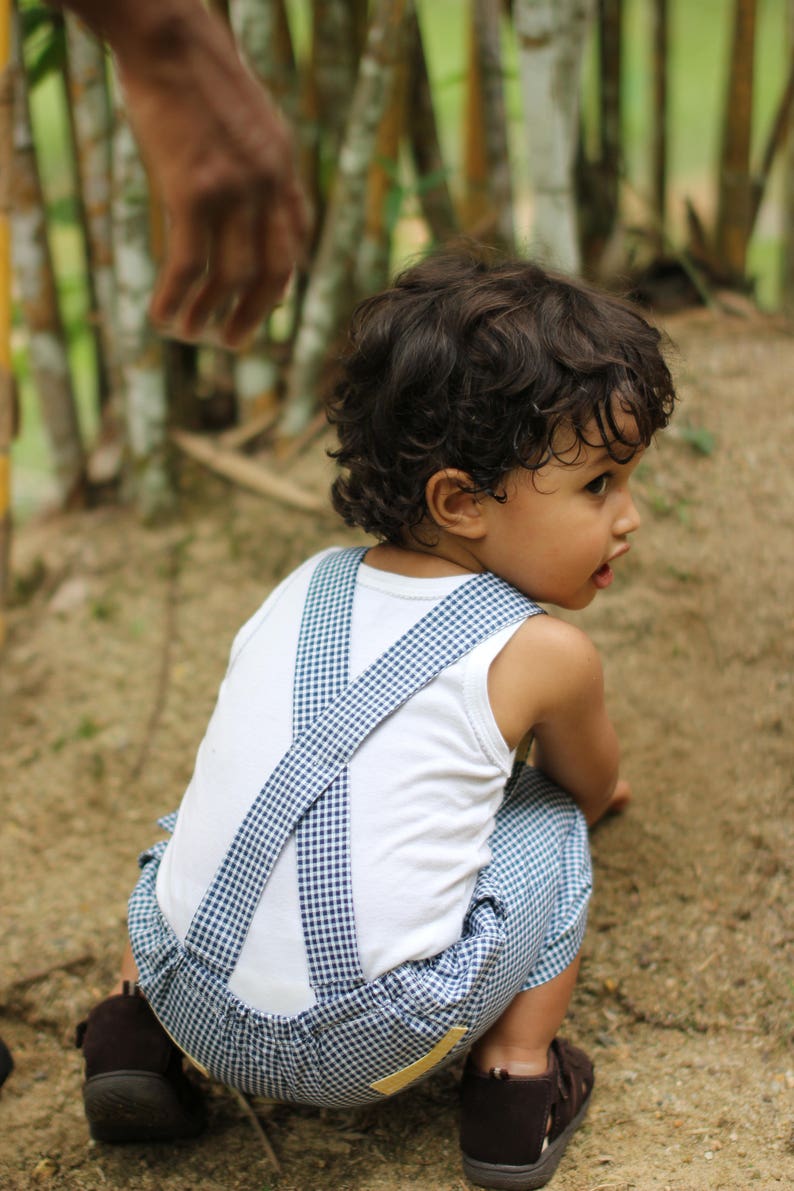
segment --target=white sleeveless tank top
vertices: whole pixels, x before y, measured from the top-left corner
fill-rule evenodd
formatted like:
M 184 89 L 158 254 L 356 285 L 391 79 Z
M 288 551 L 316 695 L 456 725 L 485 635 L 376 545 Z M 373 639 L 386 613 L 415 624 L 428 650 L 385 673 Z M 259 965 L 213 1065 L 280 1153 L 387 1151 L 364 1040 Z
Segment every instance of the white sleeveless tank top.
M 430 683 L 371 732 L 349 765 L 351 870 L 360 959 L 365 977 L 370 980 L 406 961 L 434 956 L 458 939 L 478 871 L 490 860 L 488 841 L 514 757 L 498 730 L 488 699 L 487 678 L 491 662 L 518 627 L 517 623 L 495 634 Z M 198 752 L 194 773 L 183 800 L 174 834 L 161 863 L 157 884 L 158 904 L 181 940 L 244 814 L 291 741 L 293 675 L 303 604 L 318 554 L 282 582 L 237 635 L 212 718 Z M 294 1014 L 314 1004 L 302 936 L 294 842 L 286 843 L 264 892 L 229 986 L 242 999 L 261 1011 Z M 466 577 L 417 579 L 377 570 L 363 563 L 359 568 L 353 608 L 350 679 L 359 673 Z

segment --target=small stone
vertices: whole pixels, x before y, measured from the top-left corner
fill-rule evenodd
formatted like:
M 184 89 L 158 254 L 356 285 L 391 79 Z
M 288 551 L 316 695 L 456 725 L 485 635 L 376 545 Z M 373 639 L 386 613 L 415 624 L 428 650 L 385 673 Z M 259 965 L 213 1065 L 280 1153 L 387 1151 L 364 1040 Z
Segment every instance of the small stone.
M 50 600 L 49 607 L 52 612 L 62 614 L 70 612 L 86 602 L 89 593 L 88 584 L 84 578 L 78 576 L 64 580 Z
M 33 1169 L 32 1174 L 34 1181 L 39 1182 L 46 1182 L 53 1178 L 58 1172 L 58 1164 L 51 1158 L 47 1157 L 40 1160 Z

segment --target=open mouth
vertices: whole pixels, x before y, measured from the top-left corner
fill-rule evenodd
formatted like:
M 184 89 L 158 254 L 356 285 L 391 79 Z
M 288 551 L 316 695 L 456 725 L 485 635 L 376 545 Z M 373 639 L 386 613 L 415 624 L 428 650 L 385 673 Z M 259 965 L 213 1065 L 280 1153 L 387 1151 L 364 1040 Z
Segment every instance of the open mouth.
M 614 577 L 614 573 L 609 563 L 605 563 L 592 575 L 592 580 L 595 586 L 600 589 L 607 588 L 612 582 Z

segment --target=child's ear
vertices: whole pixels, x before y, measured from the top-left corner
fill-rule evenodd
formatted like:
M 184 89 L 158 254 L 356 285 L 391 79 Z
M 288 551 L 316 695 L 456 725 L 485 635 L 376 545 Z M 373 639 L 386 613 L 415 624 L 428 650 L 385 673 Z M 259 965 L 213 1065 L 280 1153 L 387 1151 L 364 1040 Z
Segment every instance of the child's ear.
M 448 468 L 434 473 L 426 484 L 425 493 L 426 505 L 431 518 L 439 528 L 455 535 L 474 540 L 484 537 L 486 529 L 482 510 L 481 495 L 470 492 L 473 483 L 469 474 L 459 469 Z

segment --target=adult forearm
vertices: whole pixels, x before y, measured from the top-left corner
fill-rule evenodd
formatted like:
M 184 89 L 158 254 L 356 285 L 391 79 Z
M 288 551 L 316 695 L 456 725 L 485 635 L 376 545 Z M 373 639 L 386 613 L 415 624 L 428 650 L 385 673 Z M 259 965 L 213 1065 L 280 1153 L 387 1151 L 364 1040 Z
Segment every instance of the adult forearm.
M 229 59 L 231 69 L 237 69 L 236 53 L 230 53 L 232 39 L 220 21 L 204 7 L 200 0 L 96 0 L 52 0 L 57 5 L 74 13 L 102 40 L 111 48 L 122 76 L 157 72 L 161 64 L 177 84 L 179 74 L 199 75 L 205 62 L 215 63 L 219 56 Z
M 124 52 L 135 47 L 143 49 L 167 35 L 170 28 L 172 36 L 178 37 L 182 31 L 187 31 L 196 20 L 200 22 L 208 16 L 200 0 L 50 0 L 55 6 L 66 8 L 82 19 L 96 35 L 106 42 L 115 50 Z

